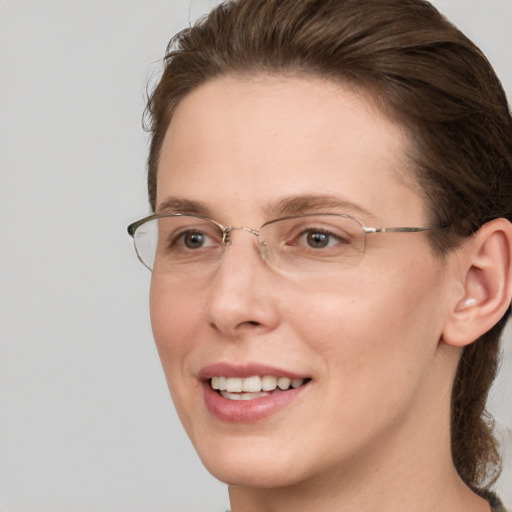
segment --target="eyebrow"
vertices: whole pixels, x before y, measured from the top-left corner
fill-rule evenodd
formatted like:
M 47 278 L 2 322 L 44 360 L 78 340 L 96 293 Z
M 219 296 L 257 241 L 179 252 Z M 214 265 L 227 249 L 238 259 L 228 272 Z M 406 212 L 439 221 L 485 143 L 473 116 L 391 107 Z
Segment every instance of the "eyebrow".
M 205 216 L 209 216 L 210 210 L 205 204 L 199 201 L 191 200 L 179 197 L 169 197 L 160 204 L 156 209 L 156 213 L 161 214 L 188 213 L 186 214 L 199 214 Z
M 301 194 L 287 196 L 269 204 L 264 210 L 267 220 L 271 220 L 281 216 L 290 216 L 308 213 L 332 212 L 339 213 L 351 214 L 365 218 L 375 219 L 375 215 L 361 206 L 340 196 L 327 194 Z M 161 214 L 172 214 L 176 213 L 197 214 L 212 218 L 214 216 L 206 204 L 200 201 L 192 200 L 176 196 L 172 196 L 164 200 L 156 209 L 156 213 Z
M 295 195 L 282 198 L 269 206 L 268 210 L 272 216 L 285 215 L 297 215 L 307 213 L 317 213 L 324 212 L 328 213 L 332 212 L 358 215 L 367 218 L 375 218 L 375 215 L 361 206 L 340 196 L 334 195 L 300 194 L 302 195 Z

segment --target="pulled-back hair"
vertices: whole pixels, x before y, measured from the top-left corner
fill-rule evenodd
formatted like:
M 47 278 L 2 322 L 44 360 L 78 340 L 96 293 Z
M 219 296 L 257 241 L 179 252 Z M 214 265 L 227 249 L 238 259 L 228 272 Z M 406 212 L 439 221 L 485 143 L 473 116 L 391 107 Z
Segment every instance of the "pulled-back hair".
M 502 217 L 512 220 L 512 121 L 504 91 L 490 64 L 479 49 L 428 2 L 419 0 L 234 0 L 220 4 L 206 17 L 173 38 L 167 49 L 162 77 L 150 96 L 146 111 L 146 119 L 151 138 L 148 162 L 148 188 L 151 207 L 155 209 L 158 160 L 165 135 L 176 105 L 194 89 L 221 75 L 279 74 L 321 77 L 357 88 L 370 94 L 386 115 L 400 122 L 406 129 L 414 148 L 409 155 L 413 175 L 426 204 L 431 225 L 450 226 L 444 230 L 432 232 L 430 243 L 440 258 L 491 219 Z M 463 350 L 453 387 L 451 417 L 452 454 L 455 466 L 461 477 L 472 489 L 479 490 L 491 484 L 499 476 L 500 460 L 490 418 L 485 409 L 488 392 L 497 372 L 500 336 L 510 309 L 497 325 Z

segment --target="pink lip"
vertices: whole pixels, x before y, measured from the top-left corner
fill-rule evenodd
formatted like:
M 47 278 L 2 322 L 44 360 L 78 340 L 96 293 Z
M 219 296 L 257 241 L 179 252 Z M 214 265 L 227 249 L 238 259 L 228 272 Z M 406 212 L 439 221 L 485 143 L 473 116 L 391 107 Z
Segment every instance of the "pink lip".
M 201 380 L 206 380 L 216 376 L 235 377 L 244 378 L 257 375 L 261 376 L 266 375 L 274 375 L 278 377 L 287 377 L 293 379 L 302 378 L 307 379 L 307 376 L 270 366 L 256 363 L 249 363 L 242 365 L 235 365 L 227 363 L 216 363 L 202 368 L 198 373 L 198 378 Z
M 298 388 L 281 391 L 275 391 L 266 396 L 250 400 L 230 400 L 223 397 L 210 387 L 210 379 L 214 376 L 237 377 L 243 378 L 258 375 L 274 375 L 279 377 L 298 378 L 308 378 L 302 375 L 265 365 L 256 364 L 236 365 L 224 363 L 218 363 L 202 368 L 198 374 L 200 380 L 206 406 L 210 413 L 221 421 L 233 423 L 251 423 L 263 420 L 294 402 L 309 387 L 309 382 Z

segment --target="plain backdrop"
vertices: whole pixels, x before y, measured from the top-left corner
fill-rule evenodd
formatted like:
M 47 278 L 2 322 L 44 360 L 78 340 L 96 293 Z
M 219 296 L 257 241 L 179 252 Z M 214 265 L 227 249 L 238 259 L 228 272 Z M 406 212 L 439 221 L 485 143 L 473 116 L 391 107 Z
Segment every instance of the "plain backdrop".
M 146 82 L 160 69 L 158 62 L 171 35 L 217 3 L 204 0 L 0 0 L 0 490 L 0 512 L 158 512 L 221 512 L 228 506 L 226 489 L 203 469 L 175 415 L 151 336 L 147 301 L 150 274 L 138 263 L 124 227 L 149 212 L 145 188 L 146 135 L 140 127 Z M 512 0 L 439 0 L 434 3 L 483 48 L 512 95 Z M 504 367 L 493 392 L 492 402 L 503 438 L 510 446 L 512 418 L 512 337 L 509 330 L 505 347 Z M 512 453 L 499 484 L 500 493 L 512 504 Z

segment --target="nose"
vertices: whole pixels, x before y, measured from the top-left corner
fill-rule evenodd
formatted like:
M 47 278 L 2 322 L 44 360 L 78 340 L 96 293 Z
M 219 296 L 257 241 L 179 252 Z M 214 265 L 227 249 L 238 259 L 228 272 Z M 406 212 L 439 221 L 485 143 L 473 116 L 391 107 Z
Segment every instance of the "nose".
M 258 235 L 254 230 L 243 229 L 235 233 L 231 232 L 229 242 L 214 276 L 209 284 L 207 311 L 209 324 L 217 331 L 233 339 L 252 334 L 261 334 L 275 329 L 279 323 L 279 314 L 277 296 L 277 277 L 263 259 L 256 238 L 250 235 Z

